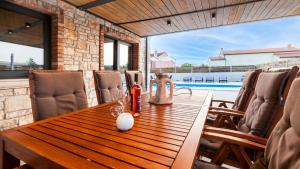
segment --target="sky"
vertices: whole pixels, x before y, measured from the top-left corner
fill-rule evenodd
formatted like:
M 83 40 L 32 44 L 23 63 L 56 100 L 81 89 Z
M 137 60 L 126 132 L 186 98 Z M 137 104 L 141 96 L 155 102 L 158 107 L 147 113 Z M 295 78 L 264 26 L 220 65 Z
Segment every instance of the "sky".
M 150 48 L 151 52 L 157 51 L 159 52 L 164 51 L 176 59 L 176 64 L 180 65 L 184 63 L 191 63 L 194 65 L 208 64 L 208 57 L 213 56 L 218 56 L 222 47 L 225 50 L 234 50 L 249 49 L 281 47 L 285 47 L 289 44 L 291 44 L 295 47 L 300 47 L 300 18 L 298 15 L 297 17 L 293 17 L 256 22 L 241 24 L 205 29 L 163 35 L 153 36 L 150 37 Z
M 22 45 L 21 45 L 10 43 L 0 41 L 0 61 L 9 62 L 11 61 L 11 54 L 15 55 L 14 56 L 14 61 L 20 63 L 27 63 L 30 58 L 31 58 L 38 64 L 43 64 L 43 49 L 39 48 Z
M 112 66 L 113 64 L 113 42 L 108 42 L 104 43 L 104 58 L 105 56 L 104 61 L 104 65 L 107 65 Z M 121 43 L 119 47 L 120 55 L 120 64 L 121 66 L 129 64 L 128 63 L 128 46 L 122 44 Z

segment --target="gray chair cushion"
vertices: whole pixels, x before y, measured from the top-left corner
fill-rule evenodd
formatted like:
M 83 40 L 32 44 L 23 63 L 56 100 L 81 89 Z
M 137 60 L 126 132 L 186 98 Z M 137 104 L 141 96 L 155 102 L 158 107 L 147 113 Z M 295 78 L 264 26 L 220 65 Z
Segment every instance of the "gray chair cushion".
M 278 109 L 275 109 L 280 105 L 280 101 L 283 91 L 283 87 L 288 76 L 288 72 L 262 72 L 258 78 L 258 81 L 255 90 L 254 94 L 251 100 L 243 118 L 239 122 L 238 126 L 238 130 L 242 131 L 246 133 L 252 133 L 252 134 L 264 137 L 268 131 L 270 124 Z
M 261 71 L 260 68 L 259 70 L 251 71 L 250 71 L 245 74 L 245 78 L 244 78 L 242 86 L 240 90 L 233 106 L 233 110 L 234 109 L 241 111 L 245 111 L 248 99 L 250 100 L 249 97 L 251 97 L 253 92 L 255 88 L 255 83 L 258 76 Z
M 103 72 L 99 71 L 94 71 L 95 86 L 96 88 L 98 103 L 101 104 L 110 102 L 115 101 L 123 97 L 122 83 L 121 76 L 120 72 L 114 71 L 107 71 Z
M 138 71 L 125 71 L 125 75 L 126 81 L 127 90 L 130 92 L 132 85 L 133 87 L 134 81 L 134 77 L 137 72 L 138 74 L 138 84 L 142 87 L 142 91 L 144 92 L 146 91 L 145 84 L 142 72 Z
M 276 106 L 280 104 L 280 97 L 282 93 L 283 86 L 287 80 L 288 72 L 264 72 L 260 74 L 258 79 L 254 94 L 250 102 L 244 117 L 240 120 L 238 126 L 238 130 L 246 133 L 250 133 L 261 136 L 264 136 L 269 129 L 271 121 L 273 117 L 277 112 Z M 215 140 L 210 140 L 202 138 L 200 142 L 200 151 L 212 153 L 219 149 L 222 143 L 221 141 Z
M 33 112 L 35 121 L 45 119 L 59 115 L 67 112 L 71 112 L 88 107 L 83 78 L 82 77 L 82 72 L 77 72 L 65 71 L 67 72 L 59 71 L 32 71 L 29 75 L 30 80 L 31 98 Z
M 258 166 L 265 166 L 265 162 L 267 164 L 268 168 L 277 169 L 300 168 L 300 150 L 298 146 L 300 145 L 300 108 L 299 110 L 300 102 L 300 78 L 297 78 L 293 83 L 289 92 L 285 106 L 283 116 L 277 124 L 272 132 L 267 144 L 264 160 L 261 160 L 255 164 Z

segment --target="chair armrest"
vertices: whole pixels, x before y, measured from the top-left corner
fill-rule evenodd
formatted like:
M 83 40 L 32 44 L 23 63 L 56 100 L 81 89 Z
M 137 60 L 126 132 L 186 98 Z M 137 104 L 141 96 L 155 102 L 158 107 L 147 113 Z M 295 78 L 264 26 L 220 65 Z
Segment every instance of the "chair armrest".
M 215 110 L 209 110 L 208 113 L 212 114 L 223 115 L 232 116 L 241 118 L 244 117 L 244 113 L 243 112 L 233 111 L 229 111 Z
M 220 102 L 232 104 L 236 103 L 232 101 L 220 100 L 210 100 L 213 102 L 218 102 L 216 103 Z
M 259 143 L 242 138 L 238 137 L 236 137 L 229 135 L 212 132 L 208 131 L 204 131 L 202 135 L 202 137 L 209 139 L 213 139 L 218 140 L 229 143 L 238 145 L 249 148 L 261 151 L 264 151 L 267 145 Z
M 210 110 L 221 111 L 233 112 L 237 113 L 244 114 L 244 112 L 237 110 L 229 108 L 215 107 L 211 107 L 209 108 Z
M 218 106 L 218 107 L 222 107 L 226 108 L 231 107 L 228 105 L 232 105 L 231 108 L 234 104 L 235 103 L 231 101 L 221 100 L 213 100 L 211 101 L 211 105 L 212 107 L 213 103 L 219 103 Z
M 214 127 L 209 126 L 205 126 L 204 131 L 212 132 L 221 134 L 228 135 L 240 138 L 245 139 L 258 143 L 265 145 L 266 145 L 267 141 L 267 139 L 262 137 L 257 136 L 252 134 L 246 133 L 239 131 L 227 129 Z

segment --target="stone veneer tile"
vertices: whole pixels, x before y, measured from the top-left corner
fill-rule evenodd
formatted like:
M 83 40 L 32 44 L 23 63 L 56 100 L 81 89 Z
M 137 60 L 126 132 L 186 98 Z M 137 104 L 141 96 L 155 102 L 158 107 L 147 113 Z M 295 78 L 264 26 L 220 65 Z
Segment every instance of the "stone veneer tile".
M 13 89 L 0 89 L 0 97 L 7 96 L 12 96 L 13 94 Z
M 0 130 L 6 129 L 12 127 L 14 127 L 18 125 L 18 120 L 16 117 L 15 119 L 1 120 L 0 126 Z
M 27 93 L 27 88 L 16 88 L 18 89 L 14 89 L 14 95 L 26 95 Z
M 23 125 L 28 124 L 33 122 L 33 116 L 30 112 L 30 114 L 28 114 L 24 116 L 19 117 L 19 121 L 18 125 Z
M 4 102 L 2 101 L 0 101 L 0 111 L 4 109 Z
M 0 120 L 4 120 L 5 115 L 4 112 L 5 111 L 0 111 Z M 0 121 L 0 123 L 1 123 L 1 122 Z
M 31 108 L 31 104 L 30 99 L 28 95 L 20 95 L 18 96 L 11 96 L 6 98 L 4 102 L 5 106 L 5 112 L 12 112 L 20 110 L 29 109 Z
M 6 112 L 5 115 L 5 119 L 10 119 L 23 116 L 31 114 L 31 110 L 29 109 L 25 110 L 20 110 L 13 112 Z

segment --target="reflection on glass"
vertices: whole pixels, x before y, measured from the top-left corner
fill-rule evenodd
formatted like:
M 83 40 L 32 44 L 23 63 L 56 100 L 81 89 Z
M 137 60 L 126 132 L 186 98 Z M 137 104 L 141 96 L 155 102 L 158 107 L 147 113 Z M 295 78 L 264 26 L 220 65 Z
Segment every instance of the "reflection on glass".
M 43 21 L 32 17 L 15 12 L 0 8 L 0 70 L 7 70 L 11 71 L 18 70 L 43 69 L 44 65 L 44 48 L 43 41 L 44 43 L 43 30 Z
M 120 70 L 122 73 L 126 70 L 128 69 L 129 52 L 129 46 L 124 44 L 119 44 L 120 64 Z
M 113 40 L 107 39 L 105 39 L 104 46 L 104 66 L 105 70 L 113 70 L 113 66 L 114 50 L 114 44 Z

